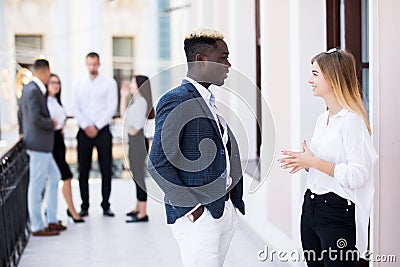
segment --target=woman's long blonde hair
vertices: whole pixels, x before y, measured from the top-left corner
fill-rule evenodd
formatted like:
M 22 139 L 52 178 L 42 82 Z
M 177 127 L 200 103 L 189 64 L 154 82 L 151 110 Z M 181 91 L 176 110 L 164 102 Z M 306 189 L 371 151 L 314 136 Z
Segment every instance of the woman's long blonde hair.
M 361 116 L 365 123 L 370 134 L 372 133 L 366 111 L 363 104 L 359 90 L 360 86 L 356 74 L 356 66 L 354 57 L 351 53 L 337 49 L 333 49 L 326 52 L 322 52 L 311 59 L 311 63 L 317 63 L 326 81 L 330 84 L 339 103 L 343 107 Z

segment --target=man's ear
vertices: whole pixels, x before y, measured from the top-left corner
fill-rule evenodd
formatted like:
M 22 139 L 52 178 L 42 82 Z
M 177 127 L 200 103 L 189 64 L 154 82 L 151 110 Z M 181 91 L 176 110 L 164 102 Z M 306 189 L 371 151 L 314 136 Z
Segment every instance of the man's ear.
M 209 61 L 208 60 L 207 56 L 206 56 L 202 54 L 196 54 L 195 59 L 199 64 L 200 66 L 204 66 L 205 65 L 205 61 Z

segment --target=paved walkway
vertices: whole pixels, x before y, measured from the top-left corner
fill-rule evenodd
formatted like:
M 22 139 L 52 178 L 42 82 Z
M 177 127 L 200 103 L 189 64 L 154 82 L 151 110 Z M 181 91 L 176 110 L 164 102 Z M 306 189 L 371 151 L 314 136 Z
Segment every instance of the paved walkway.
M 112 218 L 104 217 L 100 206 L 100 182 L 93 178 L 90 188 L 90 195 L 91 207 L 89 211 L 90 215 L 83 224 L 74 224 L 71 220 L 67 219 L 65 202 L 60 191 L 58 216 L 68 227 L 67 231 L 62 232 L 60 236 L 52 237 L 31 237 L 21 259 L 19 266 L 24 267 L 42 266 L 69 267 L 89 266 L 102 267 L 144 266 L 149 267 L 155 266 L 176 267 L 181 266 L 179 250 L 176 242 L 173 238 L 170 230 L 165 221 L 164 208 L 162 204 L 150 198 L 148 202 L 149 223 L 131 224 L 125 223 L 125 213 L 134 207 L 135 190 L 133 182 L 128 179 L 114 179 L 111 198 L 111 209 L 116 213 L 116 217 Z M 253 239 L 239 218 L 239 227 L 234 237 L 224 266 L 231 267 L 278 266 L 277 263 L 260 262 L 257 258 L 257 253 L 264 245 L 258 240 Z M 79 191 L 76 180 L 73 184 L 74 202 L 80 205 Z M 151 179 L 146 179 L 146 183 L 151 186 L 156 186 Z

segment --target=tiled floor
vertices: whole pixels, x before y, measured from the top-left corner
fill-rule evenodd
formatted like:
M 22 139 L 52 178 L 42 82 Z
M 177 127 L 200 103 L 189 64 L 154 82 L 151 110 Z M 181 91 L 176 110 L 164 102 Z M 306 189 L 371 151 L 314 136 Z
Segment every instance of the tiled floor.
M 111 198 L 111 209 L 116 213 L 116 217 L 112 218 L 103 217 L 100 205 L 100 183 L 94 180 L 90 187 L 90 193 L 91 207 L 89 211 L 90 215 L 83 224 L 74 224 L 71 220 L 67 220 L 65 203 L 60 192 L 59 197 L 59 217 L 68 227 L 67 231 L 62 232 L 60 236 L 52 237 L 31 237 L 21 259 L 19 266 L 23 267 L 44 266 L 66 267 L 93 266 L 97 267 L 144 266 L 149 267 L 154 266 L 177 267 L 182 266 L 178 247 L 168 227 L 165 222 L 164 209 L 162 204 L 150 198 L 148 202 L 149 223 L 133 224 L 125 223 L 125 213 L 134 206 L 135 191 L 133 182 L 128 179 L 114 179 Z M 275 263 L 260 262 L 257 258 L 257 252 L 264 247 L 259 240 L 255 241 L 240 222 L 239 227 L 234 237 L 224 266 L 235 267 L 270 266 L 279 266 Z M 74 183 L 73 191 L 75 203 L 80 203 L 78 186 Z M 147 183 L 155 187 L 151 179 L 147 179 Z

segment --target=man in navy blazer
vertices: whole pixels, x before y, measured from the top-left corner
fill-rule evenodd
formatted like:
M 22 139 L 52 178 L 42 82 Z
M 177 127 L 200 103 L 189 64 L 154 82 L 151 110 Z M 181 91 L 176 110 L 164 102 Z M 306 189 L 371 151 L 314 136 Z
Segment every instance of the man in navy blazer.
M 215 31 L 202 29 L 191 33 L 185 39 L 184 43 L 188 66 L 187 76 L 183 81 L 181 85 L 167 92 L 160 100 L 157 106 L 155 134 L 149 158 L 148 169 L 150 173 L 165 194 L 165 202 L 167 221 L 179 245 L 184 266 L 222 266 L 224 262 L 237 222 L 237 209 L 244 215 L 243 188 L 243 177 L 238 146 L 234 136 L 215 103 L 215 97 L 209 88 L 213 85 L 219 86 L 223 85 L 231 66 L 228 60 L 229 50 L 223 39 L 223 35 Z
M 20 132 L 23 136 L 23 140 L 30 158 L 29 167 L 28 204 L 28 208 L 32 233 L 35 236 L 49 236 L 58 235 L 60 230 L 67 229 L 57 220 L 57 210 L 58 182 L 61 177 L 60 172 L 55 162 L 52 154 L 54 138 L 54 129 L 58 123 L 54 118 L 51 118 L 47 107 L 46 89 L 46 85 L 50 76 L 49 62 L 44 59 L 39 59 L 34 62 L 33 80 L 23 87 L 18 114 L 20 126 Z M 47 193 L 46 222 L 42 219 L 41 207 L 42 205 L 42 194 L 45 184 Z M 46 177 L 48 180 L 46 184 Z

